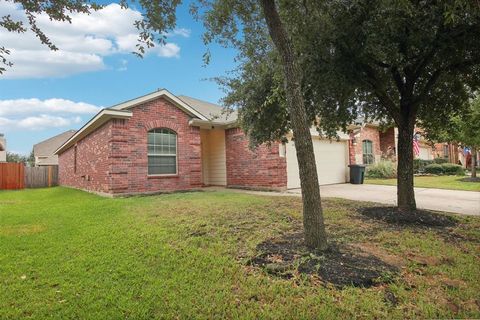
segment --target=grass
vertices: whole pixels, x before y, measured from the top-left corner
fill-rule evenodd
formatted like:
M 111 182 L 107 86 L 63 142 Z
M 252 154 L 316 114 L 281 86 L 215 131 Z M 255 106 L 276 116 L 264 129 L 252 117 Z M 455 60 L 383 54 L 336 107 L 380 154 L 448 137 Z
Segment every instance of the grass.
M 469 182 L 459 181 L 465 177 L 453 176 L 415 176 L 414 181 L 415 187 L 429 188 L 448 189 L 455 190 L 476 191 L 480 191 L 480 183 L 476 182 Z M 365 179 L 365 183 L 369 184 L 388 185 L 396 185 L 397 183 L 396 179 Z
M 301 199 L 286 197 L 263 197 L 228 191 L 187 193 L 120 199 L 103 198 L 83 192 L 61 187 L 0 193 L 0 319 L 73 319 L 230 318 L 252 319 L 331 318 L 479 318 L 480 271 L 478 267 L 480 251 L 480 219 L 472 217 L 460 217 L 460 224 L 447 233 L 463 240 L 455 241 L 433 229 L 390 228 L 381 223 L 358 218 L 357 209 L 368 204 L 334 199 L 324 200 L 325 218 L 330 238 L 341 243 L 367 244 L 404 260 L 403 271 L 388 284 L 367 289 L 355 287 L 341 289 L 322 285 L 307 277 L 284 279 L 273 277 L 261 270 L 248 266 L 247 262 L 256 252 L 256 246 L 264 240 L 289 232 L 301 219 Z M 394 294 L 399 303 L 393 304 L 384 298 L 387 291 Z

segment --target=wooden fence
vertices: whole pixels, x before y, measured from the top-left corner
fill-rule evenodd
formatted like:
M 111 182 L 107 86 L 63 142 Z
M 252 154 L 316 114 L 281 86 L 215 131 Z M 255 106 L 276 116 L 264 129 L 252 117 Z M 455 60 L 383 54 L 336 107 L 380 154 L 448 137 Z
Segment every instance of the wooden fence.
M 50 187 L 58 185 L 58 166 L 42 166 L 40 167 L 29 167 L 25 168 L 25 188 L 31 188 Z
M 0 189 L 6 189 L 11 190 L 18 189 L 22 189 L 25 187 L 24 180 L 25 182 L 24 175 L 24 163 L 0 163 Z
M 0 189 L 16 189 L 31 188 L 50 187 L 58 185 L 58 166 L 27 167 L 25 167 L 23 163 L 0 163 Z

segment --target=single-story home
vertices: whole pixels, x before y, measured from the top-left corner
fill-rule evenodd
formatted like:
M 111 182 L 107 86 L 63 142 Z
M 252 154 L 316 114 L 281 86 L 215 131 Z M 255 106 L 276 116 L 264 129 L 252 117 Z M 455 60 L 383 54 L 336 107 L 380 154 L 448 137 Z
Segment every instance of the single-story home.
M 164 89 L 124 102 L 101 111 L 89 121 L 56 150 L 59 163 L 59 184 L 108 195 L 122 195 L 193 189 L 205 186 L 220 186 L 244 188 L 285 190 L 300 187 L 299 173 L 294 141 L 260 146 L 250 151 L 248 138 L 238 126 L 236 112 L 225 113 L 220 106 L 186 96 L 177 96 Z M 349 180 L 348 173 L 350 136 L 341 133 L 339 141 L 322 140 L 318 133 L 311 129 L 320 184 L 344 183 Z
M 33 151 L 35 162 L 34 166 L 45 166 L 58 165 L 58 156 L 54 152 L 69 139 L 75 134 L 76 130 L 69 130 L 55 136 L 45 140 L 38 143 L 33 146 Z

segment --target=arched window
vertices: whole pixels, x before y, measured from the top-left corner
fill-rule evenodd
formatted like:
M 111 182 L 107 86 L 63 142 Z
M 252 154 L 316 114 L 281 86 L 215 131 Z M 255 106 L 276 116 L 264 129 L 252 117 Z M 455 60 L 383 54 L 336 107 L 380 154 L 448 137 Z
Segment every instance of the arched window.
M 373 142 L 369 140 L 363 140 L 362 144 L 363 158 L 363 164 L 370 165 L 368 164 L 373 164 L 375 160 L 373 152 Z
M 164 128 L 159 128 L 148 131 L 148 175 L 168 175 L 177 174 L 177 134 L 172 130 Z

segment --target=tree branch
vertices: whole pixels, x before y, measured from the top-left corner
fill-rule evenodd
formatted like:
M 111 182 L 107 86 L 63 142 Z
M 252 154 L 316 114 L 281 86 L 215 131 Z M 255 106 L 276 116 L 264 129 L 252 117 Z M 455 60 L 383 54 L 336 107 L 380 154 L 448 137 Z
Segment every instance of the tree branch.
M 434 71 L 431 76 L 428 80 L 420 94 L 412 101 L 412 106 L 415 113 L 418 109 L 419 105 L 426 99 L 430 91 L 434 86 L 437 82 L 441 75 L 445 72 L 462 69 L 479 64 L 480 62 L 480 57 L 475 58 L 467 60 L 459 63 L 454 63 Z
M 386 109 L 389 114 L 396 122 L 400 121 L 400 115 L 399 110 L 396 105 L 390 97 L 385 89 L 385 85 L 379 79 L 374 69 L 367 64 L 362 64 L 362 68 L 364 72 L 367 77 L 366 83 L 370 86 L 374 93 L 376 95 L 380 102 Z

